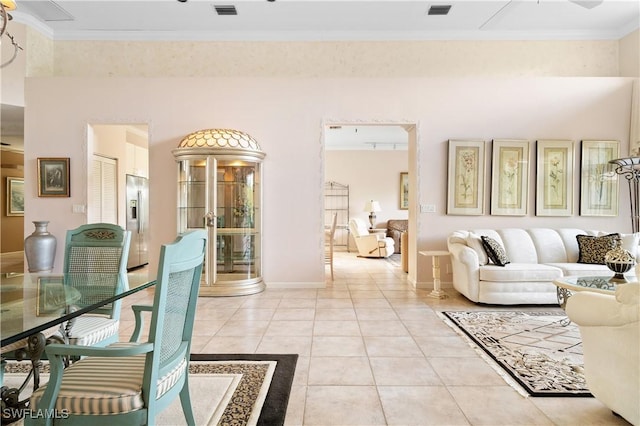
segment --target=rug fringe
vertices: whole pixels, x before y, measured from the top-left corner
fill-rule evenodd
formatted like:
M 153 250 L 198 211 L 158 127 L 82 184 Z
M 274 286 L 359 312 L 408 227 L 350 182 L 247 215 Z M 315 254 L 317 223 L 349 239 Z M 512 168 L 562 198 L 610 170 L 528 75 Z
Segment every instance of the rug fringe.
M 526 398 L 530 398 L 530 394 L 518 383 L 493 359 L 481 348 L 474 342 L 444 314 L 442 312 L 436 311 L 436 313 L 443 321 L 446 324 L 465 340 L 468 345 L 501 377 L 504 381 L 521 395 Z

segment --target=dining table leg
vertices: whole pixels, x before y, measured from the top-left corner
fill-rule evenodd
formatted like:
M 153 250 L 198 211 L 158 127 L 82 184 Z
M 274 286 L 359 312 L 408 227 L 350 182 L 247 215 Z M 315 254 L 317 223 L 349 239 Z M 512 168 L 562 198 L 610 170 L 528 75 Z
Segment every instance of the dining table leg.
M 56 335 L 51 336 L 48 338 L 42 333 L 37 333 L 27 338 L 27 346 L 19 349 L 14 352 L 15 358 L 18 361 L 29 360 L 31 364 L 31 369 L 19 388 L 14 387 L 4 386 L 4 381 L 6 369 L 6 361 L 3 356 L 1 361 L 0 372 L 0 399 L 2 420 L 2 424 L 11 423 L 17 421 L 23 417 L 29 405 L 29 398 L 20 400 L 20 395 L 31 381 L 33 381 L 33 391 L 38 390 L 40 383 L 40 372 L 42 365 L 42 358 L 46 345 L 51 342 L 64 343 L 64 339 Z

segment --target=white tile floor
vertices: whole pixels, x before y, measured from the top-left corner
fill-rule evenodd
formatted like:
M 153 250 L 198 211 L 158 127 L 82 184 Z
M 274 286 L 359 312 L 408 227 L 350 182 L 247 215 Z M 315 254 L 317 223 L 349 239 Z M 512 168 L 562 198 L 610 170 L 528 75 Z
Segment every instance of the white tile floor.
M 450 309 L 497 309 L 492 307 L 474 305 L 448 288 L 449 299 L 441 300 L 426 298 L 429 291 L 413 289 L 406 281 L 406 275 L 386 260 L 357 258 L 353 253 L 338 252 L 335 261 L 335 282 L 328 281 L 326 289 L 269 289 L 257 295 L 226 298 L 200 298 L 192 344 L 194 353 L 299 353 L 299 358 L 286 419 L 286 425 L 606 425 L 628 425 L 594 398 L 525 398 L 508 385 L 464 340 L 439 319 L 435 312 Z M 127 336 L 134 323 L 126 306 L 123 310 L 122 336 Z M 139 303 L 151 298 L 147 290 L 126 303 Z

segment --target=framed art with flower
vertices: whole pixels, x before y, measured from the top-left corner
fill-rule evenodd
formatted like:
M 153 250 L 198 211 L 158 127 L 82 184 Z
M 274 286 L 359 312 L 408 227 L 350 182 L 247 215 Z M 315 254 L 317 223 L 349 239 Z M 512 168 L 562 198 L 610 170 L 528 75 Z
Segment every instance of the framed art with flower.
M 618 176 L 615 171 L 615 166 L 608 161 L 619 158 L 619 141 L 583 140 L 581 148 L 581 169 L 580 192 L 580 216 L 618 216 Z
M 485 142 L 481 140 L 448 140 L 448 191 L 447 214 L 452 215 L 482 215 L 484 211 L 484 187 L 485 165 Z
M 528 200 L 529 154 L 529 141 L 523 140 L 495 139 L 492 144 L 491 215 L 523 216 L 527 214 Z
M 573 181 L 574 159 L 574 145 L 572 140 L 537 140 L 537 154 L 536 211 L 536 216 L 571 216 L 573 212 Z

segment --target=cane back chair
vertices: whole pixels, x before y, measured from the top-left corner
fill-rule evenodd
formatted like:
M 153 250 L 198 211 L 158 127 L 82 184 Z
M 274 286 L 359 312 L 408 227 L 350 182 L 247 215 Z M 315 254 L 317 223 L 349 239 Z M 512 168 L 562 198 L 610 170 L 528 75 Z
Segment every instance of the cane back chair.
M 50 382 L 32 394 L 30 404 L 31 414 L 25 417 L 25 425 L 45 425 L 54 424 L 106 426 L 125 424 L 154 424 L 156 415 L 179 396 L 187 424 L 195 425 L 189 394 L 188 377 L 191 339 L 206 243 L 206 230 L 197 230 L 179 236 L 173 243 L 162 245 L 161 250 L 153 306 L 132 305 L 136 319 L 136 326 L 130 342 L 120 342 L 104 347 L 53 344 L 47 346 L 46 352 L 51 364 Z M 148 342 L 138 343 L 143 328 L 142 316 L 144 311 L 151 312 Z M 78 356 L 83 358 L 64 369 L 64 357 Z

